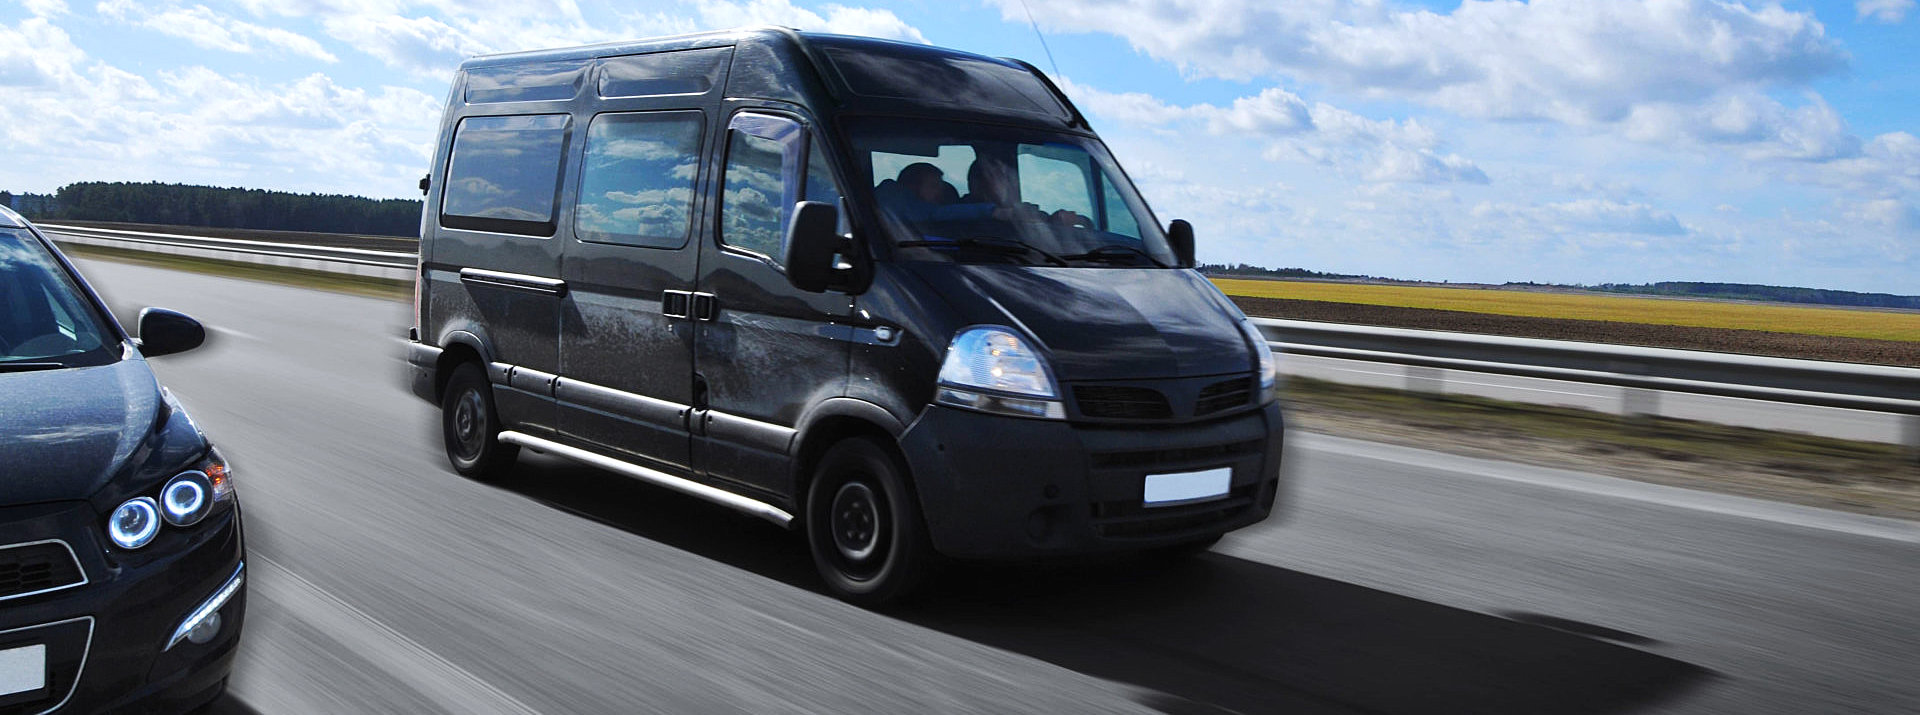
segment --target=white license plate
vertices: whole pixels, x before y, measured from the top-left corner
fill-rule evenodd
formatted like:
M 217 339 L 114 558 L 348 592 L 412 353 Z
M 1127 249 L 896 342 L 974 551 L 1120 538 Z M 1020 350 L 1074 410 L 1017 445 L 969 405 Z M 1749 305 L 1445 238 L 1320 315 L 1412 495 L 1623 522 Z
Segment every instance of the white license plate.
M 37 691 L 46 689 L 46 645 L 33 645 L 24 647 L 0 650 L 0 696 Z
M 1148 475 L 1145 479 L 1143 502 L 1147 506 L 1167 506 L 1204 501 L 1224 497 L 1230 489 L 1232 471 L 1229 467 L 1209 470 L 1184 473 Z

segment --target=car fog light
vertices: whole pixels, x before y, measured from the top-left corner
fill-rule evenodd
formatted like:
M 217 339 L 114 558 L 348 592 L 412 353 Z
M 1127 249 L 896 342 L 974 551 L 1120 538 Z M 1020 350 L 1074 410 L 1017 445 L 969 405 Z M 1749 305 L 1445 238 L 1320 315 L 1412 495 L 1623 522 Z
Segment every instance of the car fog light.
M 158 507 L 153 499 L 148 497 L 138 497 L 122 504 L 110 516 L 107 527 L 109 537 L 115 544 L 125 549 L 138 549 L 150 543 L 159 532 L 161 519 Z
M 188 642 L 197 645 L 204 644 L 212 640 L 219 633 L 222 623 L 221 615 L 216 611 L 186 633 L 185 637 Z

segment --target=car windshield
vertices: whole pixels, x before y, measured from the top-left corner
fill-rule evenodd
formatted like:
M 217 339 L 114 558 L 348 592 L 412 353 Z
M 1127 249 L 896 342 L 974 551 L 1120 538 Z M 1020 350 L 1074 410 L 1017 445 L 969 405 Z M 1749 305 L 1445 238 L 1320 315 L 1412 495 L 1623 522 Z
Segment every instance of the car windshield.
M 885 232 L 898 246 L 924 249 L 954 261 L 1107 267 L 1169 267 L 1176 259 L 1149 211 L 1097 139 L 1069 134 L 966 123 L 874 119 L 856 122 L 851 126 L 856 165 L 866 170 Z
M 64 268 L 34 236 L 24 229 L 0 229 L 0 372 L 110 363 L 112 334 Z

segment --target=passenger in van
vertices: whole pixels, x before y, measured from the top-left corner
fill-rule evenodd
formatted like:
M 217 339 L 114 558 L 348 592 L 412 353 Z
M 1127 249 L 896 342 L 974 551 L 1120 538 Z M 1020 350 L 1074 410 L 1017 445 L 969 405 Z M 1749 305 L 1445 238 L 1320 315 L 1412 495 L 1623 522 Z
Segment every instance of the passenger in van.
M 942 170 L 930 163 L 916 162 L 903 168 L 896 179 L 883 181 L 875 190 L 876 199 L 899 219 L 913 223 L 977 220 L 991 218 L 1006 220 L 1011 213 L 991 203 L 954 203 L 950 196 L 958 193 L 944 179 Z
M 1049 214 L 1041 210 L 1038 205 L 1019 201 L 1015 195 L 1012 169 L 1003 162 L 988 156 L 980 156 L 969 166 L 968 179 L 970 193 L 961 199 L 963 204 L 983 203 L 1001 207 L 1014 218 L 1031 221 L 1049 221 L 1059 225 L 1090 227 L 1094 225 L 1091 219 L 1069 210 L 1061 209 Z

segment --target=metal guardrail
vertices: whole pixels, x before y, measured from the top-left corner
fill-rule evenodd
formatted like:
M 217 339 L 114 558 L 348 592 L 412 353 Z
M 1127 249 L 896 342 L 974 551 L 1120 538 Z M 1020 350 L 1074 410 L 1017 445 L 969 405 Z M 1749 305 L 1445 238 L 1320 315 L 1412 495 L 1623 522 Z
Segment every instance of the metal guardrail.
M 306 244 L 235 239 L 48 224 L 35 224 L 40 230 L 61 241 L 176 254 L 196 255 L 244 262 L 282 265 L 344 273 L 401 278 L 410 277 L 417 265 L 417 254 L 413 253 Z
M 1688 393 L 1909 415 L 1910 441 L 1920 447 L 1920 369 L 1682 350 L 1276 319 L 1254 318 L 1254 323 L 1275 346 L 1288 353 L 1404 366 L 1414 370 L 1472 372 L 1615 386 L 1643 391 Z M 224 254 L 236 260 L 283 260 L 366 267 L 395 276 L 401 270 L 410 278 L 418 262 L 414 253 L 179 235 L 43 224 L 42 230 L 68 238 L 173 252 L 183 250 L 206 254 Z
M 1920 415 L 1920 369 L 1707 352 L 1289 320 L 1255 318 L 1255 323 L 1274 345 L 1289 353 L 1442 370 L 1454 370 L 1808 405 Z

